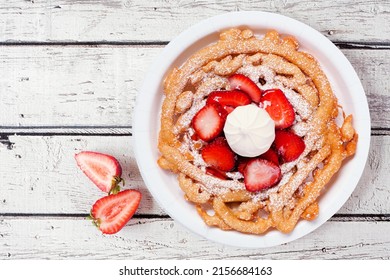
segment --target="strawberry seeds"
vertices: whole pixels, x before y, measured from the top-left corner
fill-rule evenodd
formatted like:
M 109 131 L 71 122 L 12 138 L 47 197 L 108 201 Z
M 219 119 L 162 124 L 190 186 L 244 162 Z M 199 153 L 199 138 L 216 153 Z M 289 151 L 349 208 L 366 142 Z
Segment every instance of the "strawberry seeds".
M 143 195 L 137 190 L 131 189 L 120 191 L 119 183 L 125 181 L 120 177 L 122 174 L 122 168 L 118 160 L 114 157 L 110 155 L 92 151 L 82 151 L 75 155 L 76 162 L 78 166 L 91 181 L 102 191 L 109 194 L 96 201 L 92 207 L 89 218 L 98 229 L 104 234 L 114 234 L 123 228 L 132 217 L 138 208 Z

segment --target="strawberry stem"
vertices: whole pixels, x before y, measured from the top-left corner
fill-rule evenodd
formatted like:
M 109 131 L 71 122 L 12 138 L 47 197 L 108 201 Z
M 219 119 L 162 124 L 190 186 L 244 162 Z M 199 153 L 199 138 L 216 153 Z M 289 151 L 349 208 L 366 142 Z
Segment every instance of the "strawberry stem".
M 125 184 L 125 180 L 122 178 L 118 176 L 114 176 L 112 180 L 112 187 L 108 194 L 111 195 L 111 194 L 115 194 L 119 193 L 120 189 L 119 183 L 120 185 L 121 181 L 122 183 L 123 188 Z
M 87 220 L 91 220 L 93 225 L 95 225 L 98 229 L 100 226 L 100 219 L 95 219 L 92 214 L 92 212 L 90 212 L 90 215 L 86 217 Z
M 120 186 L 118 185 L 114 185 L 116 186 L 112 187 L 108 194 L 111 195 L 113 195 L 119 193 L 120 189 Z

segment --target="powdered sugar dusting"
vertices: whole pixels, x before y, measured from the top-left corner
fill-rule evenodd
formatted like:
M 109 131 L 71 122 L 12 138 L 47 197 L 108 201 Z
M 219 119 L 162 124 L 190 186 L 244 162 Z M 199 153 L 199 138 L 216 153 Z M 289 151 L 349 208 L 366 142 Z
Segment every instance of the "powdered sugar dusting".
M 285 163 L 280 166 L 282 175 L 281 181 L 274 187 L 258 192 L 252 194 L 252 201 L 259 202 L 269 199 L 273 207 L 282 207 L 289 201 L 281 198 L 274 199 L 278 196 L 278 190 L 288 183 L 291 189 L 290 193 L 299 188 L 304 178 L 295 175 L 294 180 L 290 181 L 296 169 L 307 163 L 307 154 L 320 145 L 315 145 L 318 139 L 315 133 L 310 133 L 312 128 L 309 126 L 310 118 L 314 110 L 301 94 L 293 89 L 288 87 L 278 78 L 278 74 L 270 67 L 266 65 L 254 65 L 255 55 L 250 59 L 244 59 L 244 64 L 235 72 L 245 75 L 255 82 L 260 89 L 264 90 L 278 88 L 282 90 L 292 105 L 296 114 L 296 119 L 294 124 L 291 129 L 298 135 L 304 138 L 306 148 L 296 161 Z M 178 134 L 183 132 L 178 128 L 187 127 L 188 130 L 183 137 L 182 145 L 179 150 L 182 152 L 190 152 L 193 158 L 192 163 L 204 172 L 207 166 L 202 157 L 200 147 L 207 144 L 200 140 L 194 140 L 191 138 L 193 131 L 190 125 L 193 117 L 205 104 L 207 95 L 212 91 L 231 88 L 226 77 L 220 76 L 209 70 L 218 66 L 218 62 L 213 62 L 205 68 L 207 71 L 198 71 L 196 76 L 193 80 L 196 84 L 196 89 L 193 102 L 192 107 L 180 117 L 174 133 Z M 224 180 L 205 174 L 201 175 L 200 181 L 203 182 L 204 189 L 211 194 L 218 195 L 225 193 L 231 190 L 240 190 L 245 189 L 243 181 L 243 175 L 239 172 L 227 172 L 226 176 L 230 179 Z M 269 101 L 260 105 L 264 108 L 271 105 Z
M 267 100 L 261 103 L 263 109 L 266 109 L 267 107 L 272 105 L 273 104 L 269 101 Z

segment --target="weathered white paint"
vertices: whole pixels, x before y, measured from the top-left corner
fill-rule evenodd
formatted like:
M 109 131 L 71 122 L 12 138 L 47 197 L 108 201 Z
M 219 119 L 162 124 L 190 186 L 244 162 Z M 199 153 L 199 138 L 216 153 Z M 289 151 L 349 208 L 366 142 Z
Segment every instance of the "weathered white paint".
M 86 214 L 94 201 L 103 195 L 77 168 L 73 156 L 77 151 L 89 149 L 113 154 L 122 163 L 127 186 L 141 190 L 144 198 L 136 215 L 166 215 L 148 192 L 141 178 L 133 155 L 131 131 L 133 109 L 140 85 L 147 70 L 163 46 L 145 46 L 138 43 L 169 41 L 191 25 L 211 16 L 237 10 L 263 10 L 287 15 L 310 25 L 334 41 L 379 47 L 390 43 L 390 5 L 388 1 L 361 0 L 323 1 L 237 1 L 184 1 L 98 0 L 94 1 L 72 0 L 47 1 L 43 0 L 26 1 L 10 0 L 0 3 L 0 44 L 7 44 L 0 47 L 0 133 L 26 132 L 36 134 L 32 136 L 0 136 L 0 259 L 170 259 L 263 259 L 390 259 L 390 244 L 388 215 L 390 211 L 389 175 L 390 137 L 383 135 L 372 136 L 370 157 L 362 178 L 352 196 L 339 212 L 348 216 L 332 219 L 310 235 L 288 244 L 261 250 L 250 250 L 227 247 L 210 242 L 192 234 L 169 218 L 135 218 L 116 236 L 102 236 L 90 223 L 81 218 L 72 218 L 72 214 Z M 389 50 L 343 50 L 358 73 L 368 96 L 373 127 L 386 129 L 390 128 L 389 78 L 390 60 Z M 69 42 L 108 42 L 111 44 L 95 46 L 68 45 Z M 385 222 L 370 221 L 370 215 L 383 215 Z M 58 132 L 74 136 L 39 136 Z M 122 134 L 115 136 L 91 136 L 87 134 L 111 134 Z M 59 42 L 65 45 L 50 46 L 43 44 Z M 34 46 L 28 43 L 37 42 L 44 45 Z
M 151 196 L 141 178 L 134 156 L 132 148 L 132 137 L 127 136 L 9 136 L 8 148 L 0 143 L 0 175 L 1 179 L 0 196 L 0 213 L 60 213 L 64 214 L 81 213 L 88 213 L 91 206 L 103 193 L 92 184 L 77 167 L 73 155 L 80 150 L 92 150 L 110 154 L 118 158 L 123 167 L 123 174 L 128 188 L 140 189 L 144 196 L 138 213 L 164 215 L 165 213 Z M 338 214 L 390 214 L 390 190 L 387 185 L 390 180 L 390 168 L 387 164 L 390 160 L 390 136 L 373 136 L 369 159 L 363 175 L 353 195 Z
M 0 88 L 0 124 L 7 126 L 47 126 L 51 125 L 70 126 L 91 125 L 108 126 L 129 126 L 132 122 L 132 115 L 138 88 L 142 82 L 146 71 L 152 61 L 161 50 L 161 48 L 112 47 L 108 46 L 99 48 L 89 47 L 27 47 L 2 47 L 0 54 Z
M 274 247 L 262 249 L 245 249 L 217 244 L 197 236 L 173 221 L 165 219 L 133 219 L 116 235 L 104 236 L 92 225 L 90 221 L 78 219 L 47 219 L 9 218 L 2 221 L 0 217 L 0 259 L 145 259 L 290 259 L 390 259 L 390 222 L 328 222 L 307 236 L 290 243 Z
M 105 194 L 96 187 L 78 168 L 74 156 L 78 152 L 84 150 L 91 150 L 109 154 L 117 158 L 123 167 L 123 177 L 126 183 L 125 188 L 142 189 L 143 199 L 141 204 L 140 213 L 153 214 L 164 214 L 153 199 L 145 187 L 136 164 L 132 148 L 132 137 L 128 136 L 110 137 L 93 136 L 81 137 L 75 136 L 71 137 L 31 136 L 23 137 L 11 136 L 7 145 L 0 145 L 0 154 L 1 158 L 0 167 L 1 186 L 0 197 L 0 213 L 89 213 L 94 202 Z
M 145 75 L 154 60 L 162 50 L 162 47 L 148 47 L 108 46 L 90 47 L 68 46 L 34 46 L 12 47 L 1 47 L 0 58 L 0 124 L 4 126 L 132 126 L 132 116 L 137 94 L 143 94 L 139 90 Z M 381 128 L 390 127 L 390 116 L 389 112 L 390 104 L 389 94 L 390 90 L 390 50 L 347 50 L 342 50 L 352 63 L 361 79 L 367 95 L 371 112 L 372 126 Z
M 231 0 L 205 1 L 201 0 L 163 1 L 154 0 L 150 1 L 138 0 L 97 0 L 93 1 L 73 0 L 46 1 L 42 0 L 26 1 L 11 0 L 2 2 L 0 22 L 0 42 L 19 41 L 58 42 L 69 41 L 169 41 L 190 26 L 212 16 L 234 11 L 266 11 L 282 14 L 299 20 L 311 26 L 334 41 L 377 42 L 390 42 L 390 30 L 388 26 L 390 19 L 390 3 L 386 0 L 379 1 L 371 0 L 314 1 L 288 0 L 245 1 Z

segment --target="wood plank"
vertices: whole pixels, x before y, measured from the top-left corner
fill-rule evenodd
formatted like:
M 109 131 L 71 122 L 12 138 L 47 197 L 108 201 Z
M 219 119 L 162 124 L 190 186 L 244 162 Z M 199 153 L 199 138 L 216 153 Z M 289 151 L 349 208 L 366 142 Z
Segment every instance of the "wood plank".
M 78 168 L 73 155 L 82 150 L 92 150 L 110 154 L 117 158 L 123 167 L 123 177 L 126 183 L 126 188 L 142 189 L 143 201 L 140 207 L 139 213 L 154 214 L 165 214 L 152 198 L 150 194 L 146 189 L 138 169 L 132 148 L 133 138 L 129 136 L 113 137 L 89 136 L 62 136 L 58 137 L 48 136 L 12 136 L 0 146 L 0 154 L 1 158 L 0 167 L 1 184 L 3 188 L 0 192 L 0 213 L 89 213 L 91 207 L 95 201 L 104 195 Z M 14 169 L 12 173 L 7 172 Z
M 79 126 L 92 125 L 105 126 L 109 125 L 122 126 L 129 126 L 132 122 L 132 113 L 134 108 L 137 91 L 141 84 L 145 73 L 152 61 L 161 50 L 161 48 L 139 48 L 103 47 L 99 48 L 91 47 L 29 47 L 2 47 L 0 54 L 0 82 L 1 99 L 0 108 L 0 123 L 4 126 Z
M 25 42 L 106 41 L 126 42 L 145 41 L 168 41 L 192 25 L 212 16 L 234 11 L 266 11 L 282 14 L 299 20 L 313 27 L 334 41 L 375 42 L 390 42 L 390 30 L 387 25 L 390 20 L 390 6 L 387 0 L 378 1 L 374 0 L 310 1 L 291 0 L 287 1 L 249 1 L 229 0 L 216 2 L 199 0 L 185 1 L 172 1 L 114 0 L 110 1 L 102 0 L 91 1 L 73 0 L 61 0 L 50 3 L 44 0 L 26 1 L 11 0 L 2 2 L 0 22 L 0 42 L 19 41 Z
M 87 215 L 92 204 L 103 195 L 82 173 L 76 165 L 73 155 L 77 152 L 83 150 L 92 150 L 110 154 L 116 157 L 123 166 L 123 175 L 128 187 L 139 189 L 143 194 L 143 199 L 138 214 L 159 215 L 166 215 L 148 191 L 140 175 L 133 152 L 133 138 L 129 136 L 10 136 L 0 142 L 0 214 L 13 213 L 70 214 L 79 213 Z M 388 163 L 390 159 L 390 136 L 373 136 L 369 158 L 363 175 L 356 189 L 349 200 L 338 213 L 343 214 L 369 214 L 373 215 L 390 214 L 390 190 L 387 185 L 390 180 L 390 167 Z
M 0 54 L 0 94 L 1 98 L 0 107 L 0 125 L 5 126 L 122 126 L 132 126 L 132 117 L 135 101 L 146 72 L 163 47 L 137 47 L 115 46 L 84 47 L 74 46 L 63 47 L 57 46 L 34 46 L 12 47 L 2 47 Z M 373 127 L 390 128 L 389 100 L 390 84 L 388 77 L 390 73 L 390 50 L 342 50 L 355 68 L 362 82 L 367 94 L 370 107 Z
M 180 225 L 168 219 L 133 219 L 116 235 L 104 236 L 88 221 L 78 219 L 74 220 L 52 219 L 10 219 L 0 220 L 0 259 L 136 259 L 312 259 L 390 259 L 390 253 L 390 222 L 328 222 L 312 233 L 302 238 L 284 245 L 262 249 L 244 249 L 235 247 L 225 246 L 211 242 L 189 232 Z

